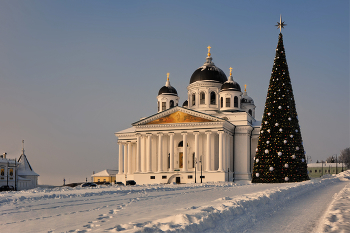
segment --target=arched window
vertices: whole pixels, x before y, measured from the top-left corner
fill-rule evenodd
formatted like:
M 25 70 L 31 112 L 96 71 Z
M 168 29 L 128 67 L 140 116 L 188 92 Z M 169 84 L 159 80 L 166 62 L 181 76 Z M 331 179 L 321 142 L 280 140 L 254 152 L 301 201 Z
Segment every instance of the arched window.
M 226 107 L 230 107 L 230 98 L 226 98 Z
M 236 95 L 234 98 L 234 107 L 238 108 L 238 98 Z
M 166 102 L 162 102 L 162 111 L 165 111 L 166 109 Z
M 211 92 L 210 95 L 210 104 L 211 104 L 215 105 L 216 103 L 216 93 L 215 92 Z
M 174 107 L 174 101 L 172 100 L 170 100 L 170 108 Z
M 248 112 L 252 117 L 252 110 L 250 109 L 249 108 Z
M 205 104 L 205 94 L 206 93 L 202 92 L 200 94 L 200 104 Z
M 195 94 L 192 94 L 192 106 L 195 106 L 196 103 L 195 98 Z
M 160 102 L 158 100 L 158 113 L 160 110 Z
M 183 147 L 183 141 L 181 141 L 178 143 L 178 147 Z M 187 146 L 188 148 L 188 144 L 187 142 Z
M 221 108 L 223 108 L 223 97 L 222 96 L 220 101 L 221 103 Z

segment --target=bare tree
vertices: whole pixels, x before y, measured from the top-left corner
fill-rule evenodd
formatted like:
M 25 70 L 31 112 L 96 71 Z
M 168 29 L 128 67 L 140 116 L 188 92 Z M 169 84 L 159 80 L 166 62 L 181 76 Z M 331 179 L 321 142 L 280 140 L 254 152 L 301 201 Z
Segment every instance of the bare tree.
M 326 160 L 327 163 L 335 163 L 336 161 L 334 160 L 336 160 L 333 155 L 331 156 L 329 156 Z M 339 162 L 339 159 L 338 160 Z
M 338 161 L 341 162 L 343 162 L 346 167 L 349 168 L 350 168 L 350 147 L 347 148 L 342 150 L 340 156 L 338 157 Z

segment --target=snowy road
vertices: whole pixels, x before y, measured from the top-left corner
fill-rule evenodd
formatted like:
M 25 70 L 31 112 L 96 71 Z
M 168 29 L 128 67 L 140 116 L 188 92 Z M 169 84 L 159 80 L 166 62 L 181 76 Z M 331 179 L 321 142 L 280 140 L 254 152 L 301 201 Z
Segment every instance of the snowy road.
M 123 187 L 75 188 L 38 189 L 27 191 L 4 193 L 0 193 L 0 226 L 1 232 L 160 232 L 165 231 L 188 232 L 312 232 L 315 228 L 320 229 L 320 221 L 327 212 L 335 194 L 343 190 L 345 186 L 349 184 L 350 172 L 343 176 L 315 180 L 299 183 L 275 184 L 260 184 L 238 183 L 171 185 Z

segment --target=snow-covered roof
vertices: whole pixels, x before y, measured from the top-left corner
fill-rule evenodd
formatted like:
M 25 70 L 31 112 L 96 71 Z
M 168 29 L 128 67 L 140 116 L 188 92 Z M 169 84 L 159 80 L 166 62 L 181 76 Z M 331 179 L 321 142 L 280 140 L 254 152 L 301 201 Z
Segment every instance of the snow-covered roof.
M 131 128 L 128 128 L 124 130 L 117 132 L 118 134 L 121 133 L 134 133 L 135 132 L 135 128 L 133 127 L 129 127 Z
M 92 177 L 96 177 L 111 176 L 115 176 L 118 172 L 118 170 L 107 169 L 102 171 L 101 171 L 92 175 Z
M 18 175 L 27 176 L 39 176 L 38 174 L 34 172 L 25 154 L 23 153 L 20 157 L 18 161 L 19 164 L 17 172 Z
M 324 162 L 323 165 L 323 167 L 333 167 L 331 168 L 335 167 L 334 168 L 338 167 L 342 167 L 342 163 L 330 163 Z M 309 168 L 310 167 L 322 167 L 322 163 L 320 162 L 318 163 L 309 163 L 307 164 Z M 343 164 L 343 167 L 345 167 L 345 164 Z

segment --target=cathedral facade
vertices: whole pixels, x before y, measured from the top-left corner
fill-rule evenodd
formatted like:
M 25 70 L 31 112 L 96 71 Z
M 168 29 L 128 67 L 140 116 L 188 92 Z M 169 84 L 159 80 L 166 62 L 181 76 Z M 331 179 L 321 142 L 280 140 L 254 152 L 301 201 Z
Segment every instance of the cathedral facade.
M 231 67 L 229 79 L 222 70 L 213 64 L 209 46 L 209 50 L 205 63 L 192 74 L 188 88 L 188 97 L 180 108 L 179 103 L 179 97 L 175 88 L 170 85 L 169 73 L 165 86 L 161 87 L 158 93 L 157 100 L 158 113 L 142 119 L 132 124 L 130 128 L 114 133 L 118 137 L 119 151 L 119 169 L 115 181 L 135 180 L 137 184 L 211 182 L 241 180 L 250 180 L 260 129 L 260 122 L 255 120 L 255 107 L 253 99 L 247 95 L 246 89 L 243 93 L 239 84 L 233 80 Z

